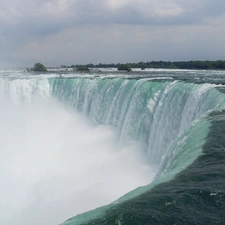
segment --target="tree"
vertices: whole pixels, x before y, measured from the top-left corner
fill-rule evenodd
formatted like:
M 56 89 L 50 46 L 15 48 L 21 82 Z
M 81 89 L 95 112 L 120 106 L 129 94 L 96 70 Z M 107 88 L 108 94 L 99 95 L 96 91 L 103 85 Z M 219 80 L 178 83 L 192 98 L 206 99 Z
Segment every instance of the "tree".
M 89 71 L 88 67 L 85 65 L 78 65 L 75 67 L 77 71 L 83 71 L 81 72 L 88 71 Z
M 34 71 L 47 71 L 47 69 L 43 64 L 39 63 L 35 63 L 35 64 L 31 70 Z
M 131 72 L 132 70 L 129 64 L 120 64 L 118 68 L 118 70 Z

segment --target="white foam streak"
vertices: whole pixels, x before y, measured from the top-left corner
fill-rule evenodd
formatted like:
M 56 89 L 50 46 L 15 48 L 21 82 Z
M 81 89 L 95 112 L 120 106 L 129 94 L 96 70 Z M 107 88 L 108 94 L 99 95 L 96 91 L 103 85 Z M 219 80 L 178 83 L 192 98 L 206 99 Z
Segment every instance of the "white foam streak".
M 157 91 L 154 95 L 154 97 L 150 99 L 147 105 L 147 107 L 151 113 L 153 113 L 155 105 L 157 101 L 158 96 L 160 95 L 160 91 Z

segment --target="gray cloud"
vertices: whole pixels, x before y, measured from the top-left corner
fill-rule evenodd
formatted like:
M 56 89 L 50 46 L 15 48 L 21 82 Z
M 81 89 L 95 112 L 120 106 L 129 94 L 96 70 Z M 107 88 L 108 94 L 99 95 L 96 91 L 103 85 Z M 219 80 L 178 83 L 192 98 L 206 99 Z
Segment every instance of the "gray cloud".
M 197 23 L 201 22 L 204 18 L 210 16 L 214 17 L 221 16 L 225 11 L 225 2 L 222 0 L 213 1 L 209 0 L 188 0 L 190 1 L 178 0 L 171 1 L 165 0 L 156 1 L 148 0 L 141 0 L 137 1 L 131 0 L 127 1 L 127 0 L 122 1 L 120 0 L 86 0 L 75 1 L 70 7 L 70 13 L 76 13 L 77 17 L 74 22 L 85 23 L 107 23 L 132 24 L 163 25 L 166 23 L 171 25 L 192 23 Z
M 1 20 L 0 25 L 16 31 L 19 26 L 23 32 L 27 28 L 27 32 L 35 30 L 41 32 L 48 29 L 49 33 L 53 33 L 63 28 L 83 24 L 104 24 L 108 23 L 115 24 L 132 24 L 163 25 L 167 24 L 174 25 L 192 23 L 190 24 L 201 22 L 206 16 L 215 17 L 219 16 L 225 12 L 225 2 L 222 0 L 210 1 L 212 0 L 198 0 L 180 1 L 176 0 L 168 2 L 167 0 L 154 1 L 150 0 L 129 1 L 115 0 L 80 0 L 70 1 L 66 0 L 40 1 L 35 0 L 33 1 L 26 0 L 20 1 L 21 2 L 14 0 L 1 2 L 0 18 Z
M 32 0 L 24 0 L 20 1 L 16 0 L 2 0 L 0 3 L 0 34 L 1 41 L 0 45 L 2 50 L 0 57 L 1 62 L 8 61 L 17 62 L 23 64 L 27 61 L 29 64 L 31 59 L 25 56 L 25 52 L 34 51 L 38 52 L 33 46 L 46 46 L 45 41 L 52 40 L 51 46 L 49 53 L 56 51 L 54 48 L 64 48 L 67 49 L 69 57 L 74 57 L 73 47 L 66 48 L 64 42 L 68 37 L 71 41 L 79 42 L 81 46 L 85 43 L 89 43 L 89 36 L 96 37 L 96 43 L 105 53 L 110 61 L 116 54 L 112 48 L 111 43 L 104 42 L 103 35 L 95 32 L 105 32 L 106 29 L 118 26 L 121 33 L 121 26 L 125 27 L 131 31 L 127 37 L 136 36 L 136 27 L 142 27 L 142 34 L 146 30 L 150 30 L 148 34 L 148 41 L 138 40 L 133 44 L 140 46 L 153 43 L 151 35 L 158 35 L 163 31 L 179 33 L 181 29 L 185 30 L 190 30 L 189 26 L 198 27 L 198 37 L 194 40 L 189 37 L 194 35 L 187 34 L 186 42 L 191 46 L 191 41 L 197 41 L 204 37 L 205 29 L 211 30 L 212 23 L 217 29 L 214 32 L 224 33 L 223 22 L 225 11 L 225 4 L 224 0 L 217 0 L 213 1 L 209 0 L 171 0 L 173 1 L 163 0 L 156 1 L 150 0 L 76 0 L 72 1 L 68 0 Z M 128 43 L 119 35 L 115 43 L 119 46 Z M 161 46 L 171 44 L 172 39 L 166 39 L 160 43 Z M 127 46 L 127 52 L 134 50 L 135 46 Z M 180 53 L 187 56 L 187 50 L 181 46 L 180 47 L 184 51 Z M 78 38 L 77 32 L 83 32 L 84 37 Z M 164 51 L 158 45 L 158 50 L 163 57 Z M 93 50 L 93 54 L 99 55 L 99 61 L 101 61 L 101 54 Z M 91 43 L 87 51 L 94 48 Z M 102 43 L 105 43 L 105 49 L 101 48 Z M 212 40 L 208 40 L 207 49 Z M 164 37 L 171 34 L 164 32 Z M 153 34 L 152 31 L 158 31 L 158 34 Z M 110 40 L 110 32 L 107 32 L 108 37 Z M 225 48 L 223 42 L 221 48 Z M 127 60 L 131 56 L 127 54 Z M 156 38 L 161 39 L 160 35 Z M 175 41 L 178 38 L 174 36 Z M 125 52 L 123 57 L 126 58 Z M 99 29 L 91 29 L 98 27 Z M 172 59 L 172 55 L 168 59 Z M 217 37 L 214 37 L 215 42 Z

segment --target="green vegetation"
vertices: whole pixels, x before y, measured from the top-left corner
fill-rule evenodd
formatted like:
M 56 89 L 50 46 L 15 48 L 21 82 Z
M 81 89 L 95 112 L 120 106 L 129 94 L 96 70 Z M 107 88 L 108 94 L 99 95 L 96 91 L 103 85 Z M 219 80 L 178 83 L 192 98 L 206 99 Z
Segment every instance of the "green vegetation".
M 180 61 L 176 62 L 162 61 L 154 61 L 145 63 L 141 62 L 137 64 L 133 64 L 134 67 L 144 66 L 146 68 L 160 68 L 179 69 L 195 69 L 199 70 L 204 69 L 202 70 L 215 69 L 225 69 L 225 61 L 219 60 L 217 61 Z
M 26 70 L 29 71 L 39 71 L 39 72 L 43 71 L 47 71 L 47 69 L 43 64 L 39 63 L 34 63 L 36 64 L 32 67 L 34 68 L 28 69 Z
M 88 65 L 77 65 L 72 67 L 78 71 L 84 71 L 82 72 L 86 71 L 89 71 L 88 67 L 86 66 Z
M 209 61 L 196 61 L 192 60 L 194 61 L 173 61 L 175 62 L 167 61 L 155 61 L 143 62 L 124 64 L 119 64 L 121 63 L 116 64 L 110 63 L 112 64 L 104 64 L 100 63 L 96 65 L 93 64 L 79 65 L 78 64 L 78 68 L 82 67 L 89 68 L 118 68 L 118 70 L 123 70 L 128 71 L 128 66 L 131 70 L 131 68 L 140 68 L 143 70 L 146 68 L 155 68 L 176 69 L 188 69 L 207 70 L 211 69 L 220 70 L 225 70 L 225 60 Z M 76 68 L 77 66 L 73 65 L 70 67 Z M 81 71 L 85 71 L 83 70 L 78 70 Z
M 44 65 L 40 63 L 36 63 L 33 67 L 33 69 L 31 70 L 36 71 L 47 71 L 47 69 Z
M 119 64 L 118 70 L 123 71 L 131 72 L 132 70 L 129 64 L 121 64 L 120 66 Z

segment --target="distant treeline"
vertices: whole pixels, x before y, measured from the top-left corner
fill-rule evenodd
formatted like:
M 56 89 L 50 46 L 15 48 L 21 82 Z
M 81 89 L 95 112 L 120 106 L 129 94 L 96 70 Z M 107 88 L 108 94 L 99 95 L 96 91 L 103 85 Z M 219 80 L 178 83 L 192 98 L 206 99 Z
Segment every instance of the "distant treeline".
M 154 61 L 146 62 L 130 63 L 126 63 L 132 68 L 139 68 L 143 69 L 148 68 L 156 68 L 175 69 L 193 69 L 206 70 L 210 69 L 223 70 L 225 69 L 225 60 L 219 60 L 215 61 L 177 61 L 173 62 L 167 61 Z M 114 63 L 108 64 L 104 64 L 100 63 L 95 65 L 90 63 L 91 64 L 82 65 L 87 67 L 88 68 L 118 68 L 123 64 L 117 63 L 119 64 L 112 64 Z M 79 65 L 73 65 L 69 67 L 75 68 Z

